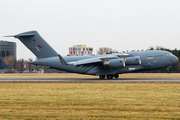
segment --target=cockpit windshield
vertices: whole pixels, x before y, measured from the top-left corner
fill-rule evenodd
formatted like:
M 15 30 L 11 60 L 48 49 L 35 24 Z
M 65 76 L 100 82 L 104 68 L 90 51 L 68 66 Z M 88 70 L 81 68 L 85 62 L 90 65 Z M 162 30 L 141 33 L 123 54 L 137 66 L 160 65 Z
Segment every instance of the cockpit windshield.
M 166 53 L 166 56 L 170 56 L 171 54 L 170 53 Z

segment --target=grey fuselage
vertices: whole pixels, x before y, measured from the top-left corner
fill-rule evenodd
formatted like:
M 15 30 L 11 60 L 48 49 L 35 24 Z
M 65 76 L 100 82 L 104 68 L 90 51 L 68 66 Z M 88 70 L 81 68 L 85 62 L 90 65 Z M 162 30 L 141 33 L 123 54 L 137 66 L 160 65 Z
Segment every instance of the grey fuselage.
M 152 70 L 169 67 L 177 63 L 178 59 L 176 56 L 171 53 L 166 51 L 156 50 L 148 51 L 132 52 L 113 54 L 102 55 L 80 56 L 65 56 L 63 57 L 54 50 L 40 35 L 37 31 L 27 31 L 29 32 L 25 32 L 15 35 L 6 37 L 14 37 L 18 39 L 39 59 L 29 63 L 45 67 L 47 67 L 65 71 L 76 73 L 86 74 L 93 75 L 99 75 L 100 79 L 104 79 L 106 74 L 108 79 L 112 79 L 113 77 L 118 78 L 118 74 L 131 72 L 143 70 Z
M 148 51 L 130 52 L 127 52 L 127 54 L 134 56 L 140 56 L 141 62 L 141 64 L 137 65 L 126 65 L 122 67 L 111 68 L 111 67 L 104 66 L 103 63 L 98 63 L 85 65 L 81 65 L 77 66 L 78 65 L 73 65 L 69 64 L 65 65 L 61 63 L 59 58 L 57 57 L 59 56 L 45 58 L 41 59 L 31 62 L 31 64 L 39 65 L 39 66 L 52 68 L 65 71 L 76 73 L 94 75 L 107 75 L 116 74 L 127 73 L 136 71 L 153 70 L 164 68 L 167 68 L 177 63 L 178 59 L 176 56 L 171 53 L 167 51 L 157 50 L 152 50 Z M 118 55 L 117 53 L 115 54 L 100 55 L 80 56 L 63 56 L 63 59 L 68 62 L 72 62 L 82 60 L 93 58 L 96 58 L 104 56 L 106 57 L 111 56 Z M 119 53 L 120 55 L 123 53 Z

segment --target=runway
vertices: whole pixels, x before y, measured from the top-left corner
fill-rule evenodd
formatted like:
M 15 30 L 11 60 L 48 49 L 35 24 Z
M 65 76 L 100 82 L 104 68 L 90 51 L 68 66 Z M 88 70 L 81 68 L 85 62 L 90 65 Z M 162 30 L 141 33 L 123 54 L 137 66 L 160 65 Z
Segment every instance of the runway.
M 121 79 L 122 78 L 116 79 L 105 79 L 101 80 L 96 78 L 0 78 L 0 82 L 180 82 L 180 78 L 175 78 L 171 79 L 167 78 L 157 79 L 144 78 L 138 79 L 140 78 L 133 78 L 135 79 L 131 78 Z

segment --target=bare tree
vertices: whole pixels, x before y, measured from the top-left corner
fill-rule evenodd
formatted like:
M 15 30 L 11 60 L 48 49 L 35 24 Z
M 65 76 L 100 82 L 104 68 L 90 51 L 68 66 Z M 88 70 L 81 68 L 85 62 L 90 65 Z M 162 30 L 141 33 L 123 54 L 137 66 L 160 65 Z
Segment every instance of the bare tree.
M 118 53 L 118 51 L 111 49 L 113 48 L 105 47 L 101 47 L 101 49 L 100 47 L 98 51 L 97 49 L 97 54 L 103 55 L 101 54 L 107 54 Z
M 24 65 L 25 61 L 24 59 L 19 59 L 16 64 L 17 71 L 20 71 L 18 72 L 23 73 L 24 69 Z
M 151 46 L 147 49 L 150 50 L 154 50 L 154 47 Z
M 156 46 L 156 50 L 165 50 L 165 48 L 160 46 Z
M 15 60 L 13 56 L 8 56 L 4 58 L 4 61 L 7 66 L 8 70 L 11 71 L 12 71 L 12 68 L 15 63 Z
M 28 65 L 29 71 L 31 74 L 31 64 L 29 64 L 29 62 L 32 62 L 34 60 L 31 58 L 28 59 Z

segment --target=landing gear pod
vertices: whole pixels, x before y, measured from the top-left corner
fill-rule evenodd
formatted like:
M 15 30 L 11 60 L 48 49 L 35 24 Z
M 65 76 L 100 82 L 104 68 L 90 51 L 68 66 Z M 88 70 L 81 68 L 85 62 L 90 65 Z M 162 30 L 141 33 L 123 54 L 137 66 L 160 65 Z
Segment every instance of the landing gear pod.
M 125 61 L 126 65 L 140 65 L 141 64 L 141 60 L 140 56 L 136 56 L 134 57 L 127 57 L 126 59 L 126 63 Z
M 126 71 L 132 71 L 136 70 L 136 68 L 127 68 Z

